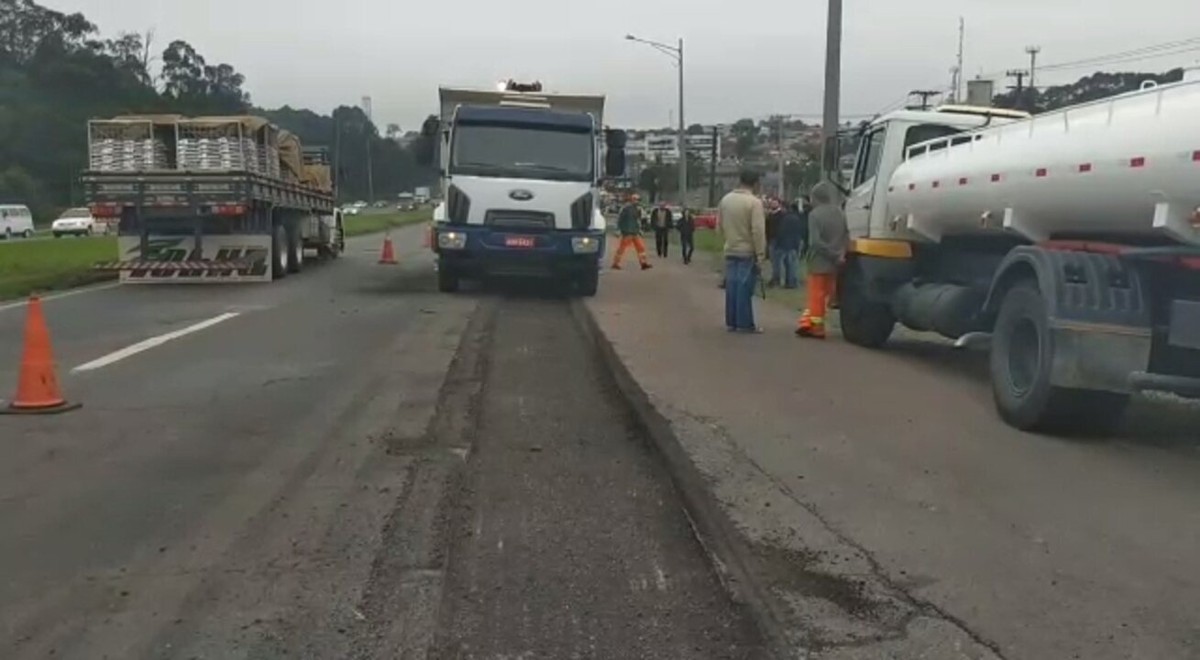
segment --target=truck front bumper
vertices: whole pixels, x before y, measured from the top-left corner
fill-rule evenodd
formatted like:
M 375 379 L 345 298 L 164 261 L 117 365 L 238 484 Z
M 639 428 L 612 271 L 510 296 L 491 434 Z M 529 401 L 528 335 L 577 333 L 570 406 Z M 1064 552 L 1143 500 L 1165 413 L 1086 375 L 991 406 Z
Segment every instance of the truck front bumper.
M 496 276 L 546 277 L 570 276 L 596 270 L 604 254 L 605 236 L 602 231 L 584 230 L 524 230 L 502 229 L 485 226 L 437 225 L 433 229 L 432 242 L 434 250 L 439 256 L 439 267 L 454 269 L 458 274 L 469 277 Z

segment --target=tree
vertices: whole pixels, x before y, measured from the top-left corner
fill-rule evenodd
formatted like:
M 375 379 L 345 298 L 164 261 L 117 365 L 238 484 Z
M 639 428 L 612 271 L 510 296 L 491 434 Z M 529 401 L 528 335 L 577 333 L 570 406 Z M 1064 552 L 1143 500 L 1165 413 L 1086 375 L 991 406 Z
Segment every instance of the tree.
M 164 84 L 163 95 L 178 100 L 192 100 L 203 98 L 207 91 L 205 76 L 205 60 L 191 45 L 182 40 L 175 40 L 169 44 L 162 54 L 162 66 L 161 77 Z
M 731 132 L 735 139 L 735 153 L 739 159 L 744 159 L 750 156 L 758 142 L 759 134 L 758 129 L 755 123 L 752 119 L 744 118 L 735 122 L 732 127 Z
M 1146 80 L 1162 84 L 1181 81 L 1183 74 L 1183 68 L 1176 68 L 1160 74 L 1132 72 L 1121 72 L 1113 73 L 1099 72 L 1082 78 L 1071 84 L 1050 87 L 1040 92 L 1024 90 L 1019 99 L 1015 89 L 998 95 L 993 99 L 996 107 L 1027 109 L 1031 107 L 1037 112 L 1049 111 L 1137 90 Z
M 694 123 L 687 127 L 686 132 L 687 135 L 701 135 L 706 133 L 705 127 L 698 123 Z

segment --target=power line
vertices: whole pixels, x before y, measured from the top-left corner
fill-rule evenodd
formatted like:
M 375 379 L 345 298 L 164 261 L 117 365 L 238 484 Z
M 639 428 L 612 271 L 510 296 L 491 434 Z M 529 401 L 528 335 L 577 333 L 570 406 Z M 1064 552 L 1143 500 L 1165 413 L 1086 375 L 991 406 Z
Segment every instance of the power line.
M 1037 71 L 1058 71 L 1121 63 L 1179 55 L 1191 52 L 1200 51 L 1200 36 L 1183 40 L 1159 43 L 1130 50 L 1108 53 L 1069 61 L 1037 65 Z M 980 74 L 980 78 L 997 78 L 1006 76 L 1006 71 L 996 71 L 988 73 Z

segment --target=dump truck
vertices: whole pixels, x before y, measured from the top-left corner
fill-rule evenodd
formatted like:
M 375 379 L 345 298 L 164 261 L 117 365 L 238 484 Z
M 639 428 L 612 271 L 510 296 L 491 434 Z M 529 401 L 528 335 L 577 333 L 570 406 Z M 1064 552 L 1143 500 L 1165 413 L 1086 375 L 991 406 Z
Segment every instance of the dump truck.
M 620 176 L 624 170 L 624 132 L 603 127 L 604 96 L 546 94 L 539 83 L 523 85 L 510 81 L 500 90 L 440 88 L 441 118 L 425 124 L 421 132 L 439 145 L 442 198 L 435 210 L 430 244 L 437 256 L 438 289 L 447 293 L 457 290 L 461 279 L 501 276 L 527 276 L 549 278 L 575 287 L 583 296 L 596 294 L 605 238 L 605 221 L 598 203 L 602 176 Z
M 1132 393 L 1153 390 L 1200 398 L 1200 80 L 1158 86 L 1150 82 L 1138 91 L 1035 116 L 989 108 L 945 107 L 935 111 L 897 111 L 864 127 L 844 205 L 852 240 L 838 283 L 841 323 L 845 340 L 864 347 L 883 347 L 897 322 L 914 330 L 940 333 L 962 347 L 989 347 L 993 399 L 1001 417 L 1017 429 L 1100 433 L 1118 423 Z
M 96 269 L 117 272 L 121 282 L 268 282 L 302 270 L 306 250 L 321 258 L 335 258 L 345 247 L 341 214 L 337 207 L 327 159 L 320 150 L 305 150 L 298 138 L 258 117 L 185 117 L 177 115 L 132 115 L 89 121 L 89 165 L 81 177 L 84 195 L 94 217 L 116 221 L 119 249 L 113 260 L 96 264 Z

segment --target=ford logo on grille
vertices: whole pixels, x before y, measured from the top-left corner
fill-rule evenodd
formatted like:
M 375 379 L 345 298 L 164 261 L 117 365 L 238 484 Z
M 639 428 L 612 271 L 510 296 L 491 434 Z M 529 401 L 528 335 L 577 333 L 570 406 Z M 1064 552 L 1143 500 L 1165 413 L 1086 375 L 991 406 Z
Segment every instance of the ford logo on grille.
M 509 192 L 509 197 L 514 200 L 519 201 L 530 201 L 534 196 L 531 191 L 523 189 L 514 189 Z

